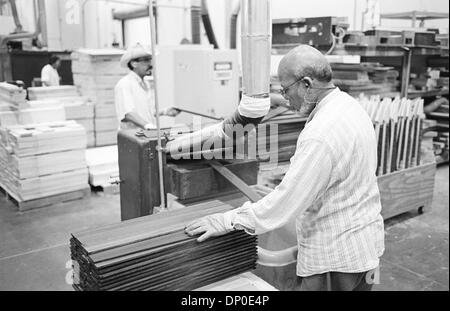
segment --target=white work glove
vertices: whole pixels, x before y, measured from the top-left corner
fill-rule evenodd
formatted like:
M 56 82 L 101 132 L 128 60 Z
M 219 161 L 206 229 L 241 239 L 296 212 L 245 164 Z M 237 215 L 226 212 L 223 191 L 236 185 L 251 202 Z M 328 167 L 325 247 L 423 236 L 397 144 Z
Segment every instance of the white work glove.
M 186 226 L 185 231 L 189 236 L 193 236 L 197 235 L 202 234 L 197 240 L 197 242 L 202 242 L 211 237 L 215 237 L 224 235 L 230 232 L 235 230 L 232 225 L 231 219 L 231 215 L 228 211 L 227 213 L 221 213 L 215 214 L 198 219 Z

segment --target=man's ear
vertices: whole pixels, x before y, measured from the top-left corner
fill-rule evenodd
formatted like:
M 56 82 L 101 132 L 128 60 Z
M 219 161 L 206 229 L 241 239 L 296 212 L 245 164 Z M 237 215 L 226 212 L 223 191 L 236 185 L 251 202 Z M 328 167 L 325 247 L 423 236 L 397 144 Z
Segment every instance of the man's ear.
M 302 79 L 302 81 L 308 89 L 309 88 L 312 86 L 312 79 L 310 77 L 306 77 Z
M 136 63 L 138 62 L 134 61 L 131 61 L 130 63 L 132 68 L 135 69 L 137 65 Z

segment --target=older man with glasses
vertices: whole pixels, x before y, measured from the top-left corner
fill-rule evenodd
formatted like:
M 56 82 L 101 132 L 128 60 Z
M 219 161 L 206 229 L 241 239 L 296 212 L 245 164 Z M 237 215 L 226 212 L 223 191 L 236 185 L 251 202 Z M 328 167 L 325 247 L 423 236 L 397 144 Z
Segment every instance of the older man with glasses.
M 118 82 L 115 88 L 115 102 L 117 115 L 120 125 L 120 129 L 140 128 L 149 130 L 156 128 L 156 122 L 154 93 L 152 91 L 149 82 L 144 79 L 152 74 L 152 53 L 139 44 L 128 49 L 121 59 L 121 66 L 129 68 L 130 72 Z M 161 111 L 160 115 L 176 116 L 179 112 L 175 107 Z
M 246 202 L 242 207 L 223 214 L 217 214 L 196 220 L 185 228 L 189 235 L 199 235 L 198 242 L 236 230 L 244 230 L 249 234 L 261 234 L 281 227 L 294 219 L 296 223 L 298 247 L 297 270 L 299 290 L 370 290 L 377 279 L 379 260 L 384 251 L 384 228 L 379 191 L 376 177 L 377 149 L 374 128 L 368 115 L 356 100 L 333 85 L 331 68 L 325 57 L 317 50 L 309 46 L 302 45 L 289 52 L 280 63 L 278 73 L 282 88 L 281 93 L 300 114 L 309 119 L 299 137 L 295 154 L 291 159 L 291 165 L 280 185 L 272 192 L 256 203 Z

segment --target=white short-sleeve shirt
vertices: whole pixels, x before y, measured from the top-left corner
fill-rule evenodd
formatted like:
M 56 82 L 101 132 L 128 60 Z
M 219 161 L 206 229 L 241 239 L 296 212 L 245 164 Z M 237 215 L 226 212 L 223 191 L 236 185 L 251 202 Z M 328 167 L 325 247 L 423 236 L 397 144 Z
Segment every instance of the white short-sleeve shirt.
M 127 113 L 133 112 L 139 115 L 148 124 L 156 125 L 156 120 L 154 110 L 154 96 L 149 82 L 142 79 L 134 72 L 130 70 L 130 73 L 121 79 L 117 84 L 115 88 L 115 102 L 117 117 L 121 128 L 129 128 L 129 126 L 121 122 Z
M 41 75 L 41 81 L 47 83 L 42 86 L 59 86 L 60 84 L 60 77 L 57 70 L 52 66 L 48 64 L 42 68 Z

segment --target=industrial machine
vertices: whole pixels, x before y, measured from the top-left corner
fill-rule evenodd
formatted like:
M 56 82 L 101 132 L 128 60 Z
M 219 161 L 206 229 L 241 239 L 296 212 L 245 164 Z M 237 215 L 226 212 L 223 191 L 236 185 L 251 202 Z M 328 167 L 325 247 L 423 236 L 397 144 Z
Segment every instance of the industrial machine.
M 156 72 L 159 101 L 163 108 L 174 107 L 207 115 L 219 119 L 230 115 L 235 111 L 239 103 L 239 75 L 238 54 L 236 50 L 216 50 L 212 46 L 192 45 L 182 45 L 180 46 L 158 46 L 158 53 L 156 57 L 156 66 L 163 69 Z M 182 113 L 176 119 L 177 124 L 193 124 L 193 118 L 191 114 Z
M 224 192 L 236 191 L 230 183 L 213 170 L 201 156 L 194 160 L 175 160 L 165 153 L 158 153 L 158 141 L 156 132 L 130 130 L 120 132 L 118 137 L 121 192 L 122 221 L 154 213 L 154 208 L 161 205 L 160 173 L 158 169 L 158 157 L 162 156 L 164 188 L 164 201 L 167 202 L 167 195 L 174 197 L 181 203 L 197 202 Z M 155 59 L 157 68 L 164 68 L 155 72 L 157 95 L 162 108 L 175 107 L 182 112 L 176 119 L 176 123 L 191 126 L 194 115 L 204 116 L 201 121 L 204 125 L 224 118 L 236 111 L 239 103 L 239 80 L 238 59 L 237 50 L 216 50 L 211 46 L 189 45 L 179 46 L 159 46 Z M 227 160 L 223 162 L 227 168 L 234 172 L 249 185 L 254 185 L 257 181 L 258 164 L 255 160 Z M 163 144 L 173 138 L 173 130 L 164 133 Z
M 152 214 L 161 206 L 160 190 L 160 177 L 158 167 L 159 154 L 157 148 L 158 141 L 155 132 L 148 132 L 132 130 L 120 131 L 118 138 L 121 202 L 121 213 L 122 221 Z M 210 166 L 211 161 L 204 159 L 204 155 L 198 155 L 195 160 L 193 153 L 190 160 L 184 159 L 173 160 L 167 153 L 162 153 L 164 189 L 165 201 L 167 202 L 168 194 L 179 203 L 185 205 L 211 199 L 229 193 L 239 192 L 233 185 Z M 236 159 L 220 160 L 223 165 L 248 185 L 255 185 L 257 181 L 258 163 L 255 159 L 240 160 Z M 222 154 L 223 150 L 215 150 L 216 154 Z M 167 140 L 165 139 L 162 144 L 165 145 Z
M 439 46 L 439 42 L 436 39 L 436 33 L 432 31 L 414 30 L 409 30 L 397 31 L 385 29 L 375 29 L 362 32 L 350 32 L 345 35 L 343 42 L 346 43 L 371 46 L 401 46 L 412 47 L 416 46 L 423 47 L 434 47 Z
M 273 38 L 272 42 L 274 47 L 284 46 L 286 45 L 295 46 L 301 44 L 307 44 L 317 48 L 330 47 L 334 42 L 336 37 L 339 37 L 341 33 L 346 31 L 349 26 L 347 17 L 333 17 L 329 16 L 327 17 L 297 18 L 289 19 L 277 19 L 273 20 Z

